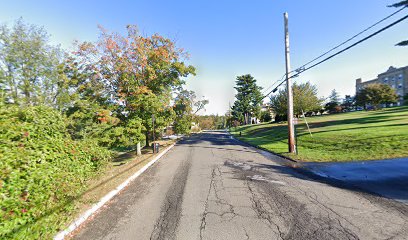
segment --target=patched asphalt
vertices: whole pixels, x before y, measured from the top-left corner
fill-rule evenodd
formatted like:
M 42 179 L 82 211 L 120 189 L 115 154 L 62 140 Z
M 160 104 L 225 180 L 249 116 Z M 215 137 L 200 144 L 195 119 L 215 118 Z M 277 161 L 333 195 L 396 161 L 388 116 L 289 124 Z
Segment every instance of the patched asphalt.
M 225 132 L 208 132 L 193 136 L 180 142 L 159 161 L 132 183 L 96 215 L 75 233 L 74 239 L 228 239 L 236 240 L 243 239 L 408 239 L 408 205 L 373 194 L 361 188 L 357 188 L 343 182 L 315 176 L 282 164 L 282 160 L 233 140 Z

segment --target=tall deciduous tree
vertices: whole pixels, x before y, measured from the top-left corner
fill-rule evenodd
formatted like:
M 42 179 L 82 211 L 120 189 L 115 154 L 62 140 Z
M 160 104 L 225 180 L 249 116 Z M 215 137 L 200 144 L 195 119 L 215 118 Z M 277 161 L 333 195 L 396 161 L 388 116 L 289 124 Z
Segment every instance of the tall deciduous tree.
M 304 112 L 313 111 L 321 109 L 322 99 L 317 98 L 317 87 L 309 82 L 299 84 L 293 83 L 293 88 L 294 115 L 300 115 Z M 286 90 L 280 90 L 278 94 L 271 97 L 270 100 L 270 105 L 273 110 L 277 114 L 283 116 L 287 116 L 287 94 Z
M 177 48 L 172 41 L 157 34 L 146 37 L 140 35 L 135 26 L 129 25 L 127 29 L 127 35 L 123 36 L 117 33 L 111 33 L 100 27 L 101 33 L 99 40 L 95 43 L 84 42 L 79 44 L 72 64 L 82 77 L 78 84 L 78 89 L 82 91 L 83 96 L 99 102 L 112 109 L 122 121 L 126 122 L 130 119 L 140 118 L 145 129 L 146 143 L 148 145 L 149 134 L 152 130 L 152 116 L 155 116 L 155 126 L 157 130 L 171 122 L 173 114 L 170 104 L 173 91 L 180 89 L 184 82 L 183 78 L 195 73 L 194 67 L 183 62 L 189 56 L 181 49 Z
M 389 85 L 383 84 L 370 84 L 364 88 L 359 91 L 356 95 L 356 103 L 357 105 L 367 107 L 367 105 L 371 105 L 375 107 L 375 108 L 380 107 L 380 104 L 384 104 L 395 103 L 397 102 L 398 97 L 394 89 L 392 89 Z
M 250 123 L 251 115 L 259 118 L 262 101 L 261 87 L 257 86 L 256 79 L 249 74 L 245 75 L 239 76 L 236 79 L 236 86 L 234 87 L 238 93 L 235 96 L 236 100 L 232 108 L 232 116 L 242 124 L 246 124 Z
M 57 47 L 49 44 L 48 35 L 43 28 L 27 24 L 21 18 L 15 22 L 14 26 L 10 28 L 6 25 L 0 25 L 0 86 L 4 95 L 4 99 L 10 103 L 29 106 L 43 104 L 53 106 L 57 105 L 57 100 L 59 93 L 59 66 L 64 53 Z
M 204 99 L 202 100 L 198 100 L 194 91 L 183 90 L 179 92 L 179 93 L 175 99 L 174 110 L 176 116 L 174 122 L 174 129 L 176 133 L 181 134 L 186 134 L 190 133 L 192 123 L 194 120 L 197 124 L 199 120 L 196 113 L 204 108 L 207 103 L 208 105 L 208 100 Z

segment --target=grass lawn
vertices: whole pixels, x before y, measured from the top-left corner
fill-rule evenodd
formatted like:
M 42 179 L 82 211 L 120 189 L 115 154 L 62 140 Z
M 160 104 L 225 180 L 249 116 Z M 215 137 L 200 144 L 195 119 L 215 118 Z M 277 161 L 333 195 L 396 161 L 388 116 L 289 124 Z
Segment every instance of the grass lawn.
M 289 154 L 287 144 L 287 128 L 286 123 L 279 124 L 273 123 L 244 126 L 235 128 L 231 128 L 231 133 L 236 137 L 241 140 L 268 150 L 297 160 L 319 162 L 337 161 L 370 160 L 403 157 L 408 157 L 408 107 L 396 107 L 373 111 L 362 111 L 310 117 L 307 118 L 312 134 L 310 135 L 303 120 L 296 126 L 298 150 L 298 155 Z M 238 136 L 240 131 L 243 136 Z

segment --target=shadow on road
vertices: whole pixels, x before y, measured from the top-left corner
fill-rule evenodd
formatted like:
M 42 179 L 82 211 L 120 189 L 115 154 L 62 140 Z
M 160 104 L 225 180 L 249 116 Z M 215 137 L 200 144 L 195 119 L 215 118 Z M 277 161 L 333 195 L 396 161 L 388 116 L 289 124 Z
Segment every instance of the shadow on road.
M 272 164 L 255 164 L 254 167 L 266 169 L 278 172 L 289 176 L 298 178 L 309 181 L 315 181 L 336 187 L 371 195 L 377 197 L 381 196 L 390 199 L 396 200 L 408 204 L 408 158 L 395 159 L 391 160 L 350 162 L 340 163 L 298 163 L 287 160 L 275 155 L 268 153 L 266 157 L 280 165 Z M 236 151 L 251 152 L 255 153 L 249 145 L 232 139 L 228 133 L 204 133 L 179 144 L 185 144 L 200 143 L 204 141 L 211 142 L 212 147 L 204 146 L 207 148 L 222 149 L 226 151 Z M 241 146 L 244 150 L 242 148 L 226 147 L 228 145 Z M 193 147 L 203 147 L 198 144 Z

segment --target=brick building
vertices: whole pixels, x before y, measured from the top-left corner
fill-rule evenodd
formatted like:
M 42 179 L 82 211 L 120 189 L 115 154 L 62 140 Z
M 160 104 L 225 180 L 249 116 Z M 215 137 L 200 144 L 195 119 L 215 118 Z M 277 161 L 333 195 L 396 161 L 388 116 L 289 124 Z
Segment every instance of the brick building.
M 408 94 L 408 66 L 397 68 L 391 66 L 387 71 L 382 73 L 378 74 L 377 78 L 372 80 L 363 82 L 361 78 L 356 80 L 356 93 L 363 88 L 368 85 L 376 83 L 389 85 L 391 88 L 395 90 L 399 98 L 397 105 L 403 105 L 403 96 Z

